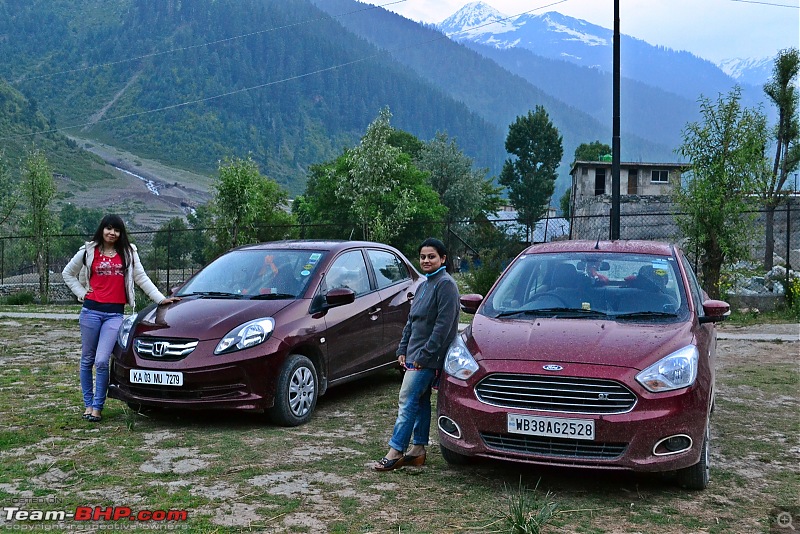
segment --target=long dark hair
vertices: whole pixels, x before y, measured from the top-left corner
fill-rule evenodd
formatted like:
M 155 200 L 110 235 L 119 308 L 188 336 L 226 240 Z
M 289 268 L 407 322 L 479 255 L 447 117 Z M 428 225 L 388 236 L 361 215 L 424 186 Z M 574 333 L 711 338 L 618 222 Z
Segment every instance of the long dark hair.
M 115 214 L 107 214 L 101 220 L 96 231 L 93 236 L 92 239 L 96 246 L 102 246 L 104 242 L 103 235 L 103 230 L 110 227 L 119 231 L 120 235 L 114 245 L 115 250 L 121 257 L 123 267 L 127 269 L 128 263 L 128 259 L 131 255 L 131 246 L 126 229 L 125 225 L 121 217 Z

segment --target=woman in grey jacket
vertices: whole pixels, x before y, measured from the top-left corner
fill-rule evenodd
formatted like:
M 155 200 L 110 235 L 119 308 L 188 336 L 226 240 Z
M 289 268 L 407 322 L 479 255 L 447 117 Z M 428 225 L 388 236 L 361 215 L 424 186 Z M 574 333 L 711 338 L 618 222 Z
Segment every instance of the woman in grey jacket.
M 446 271 L 445 265 L 447 254 L 444 244 L 439 239 L 427 238 L 419 248 L 420 266 L 427 279 L 417 290 L 397 352 L 398 360 L 405 372 L 399 395 L 399 410 L 387 454 L 373 466 L 376 471 L 388 471 L 407 465 L 419 466 L 424 464 L 430 429 L 432 386 L 442 366 L 447 351 L 458 332 L 459 295 L 456 283 Z M 413 434 L 413 446 L 405 453 Z
M 121 324 L 126 303 L 135 309 L 134 284 L 138 285 L 152 300 L 160 305 L 177 301 L 177 297 L 166 298 L 150 280 L 142 266 L 135 246 L 129 242 L 124 223 L 119 216 L 110 214 L 102 219 L 91 241 L 86 242 L 65 267 L 62 273 L 65 282 L 83 305 L 79 318 L 82 346 L 80 369 L 80 378 L 85 410 L 82 418 L 99 423 L 106 396 L 109 378 L 108 363 L 116 341 L 117 333 Z M 92 367 L 96 368 L 96 384 L 93 384 Z

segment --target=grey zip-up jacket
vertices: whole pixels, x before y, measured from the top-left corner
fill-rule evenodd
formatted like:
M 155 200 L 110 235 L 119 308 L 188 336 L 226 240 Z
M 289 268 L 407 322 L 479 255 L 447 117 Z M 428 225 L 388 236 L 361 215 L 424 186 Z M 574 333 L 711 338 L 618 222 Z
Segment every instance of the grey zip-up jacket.
M 64 281 L 77 298 L 79 302 L 83 301 L 90 287 L 89 276 L 94 257 L 96 245 L 95 241 L 89 241 L 82 246 L 62 271 Z M 134 283 L 140 287 L 148 297 L 156 303 L 160 303 L 166 298 L 158 289 L 148 277 L 141 263 L 135 245 L 131 244 L 131 250 L 128 258 L 129 264 L 124 274 L 127 302 L 136 311 Z
M 418 364 L 421 368 L 441 369 L 447 351 L 458 332 L 459 304 L 459 295 L 456 282 L 443 268 L 419 286 L 413 301 L 396 355 L 405 355 L 407 364 Z

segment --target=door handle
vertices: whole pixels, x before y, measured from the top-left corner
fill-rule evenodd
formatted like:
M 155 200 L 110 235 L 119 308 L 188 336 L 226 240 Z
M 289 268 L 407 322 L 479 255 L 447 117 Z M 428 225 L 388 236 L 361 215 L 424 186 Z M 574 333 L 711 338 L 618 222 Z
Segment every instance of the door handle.
M 378 307 L 368 310 L 368 314 L 376 314 L 380 312 L 382 308 Z

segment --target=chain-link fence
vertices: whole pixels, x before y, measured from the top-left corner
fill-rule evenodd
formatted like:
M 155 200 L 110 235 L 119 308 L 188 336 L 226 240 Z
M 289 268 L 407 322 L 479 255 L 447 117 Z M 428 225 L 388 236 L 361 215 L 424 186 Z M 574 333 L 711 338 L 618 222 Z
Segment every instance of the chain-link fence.
M 506 262 L 527 243 L 567 239 L 608 239 L 610 228 L 610 216 L 601 213 L 567 219 L 556 217 L 546 218 L 529 227 L 511 216 L 455 223 L 444 221 L 431 221 L 418 226 L 413 234 L 438 237 L 444 240 L 457 268 L 465 270 L 489 251 L 495 250 Z M 150 277 L 164 292 L 187 279 L 220 252 L 214 245 L 215 228 L 179 229 L 169 228 L 157 231 L 134 231 L 129 234 Z M 0 236 L 0 296 L 26 291 L 39 295 L 39 275 L 35 261 L 36 253 L 31 236 Z M 643 239 L 680 243 L 697 268 L 697 261 L 702 251 L 688 249 L 676 221 L 682 214 L 668 211 L 656 211 L 649 213 L 625 213 L 624 208 L 621 212 L 620 231 L 621 239 Z M 775 263 L 800 268 L 800 202 L 795 200 L 778 207 L 774 214 L 773 226 Z M 71 295 L 66 288 L 53 292 L 53 286 L 61 285 L 61 270 L 90 235 L 50 235 L 47 250 L 47 261 L 52 301 L 71 301 Z M 357 229 L 335 225 L 296 225 L 271 229 L 288 237 L 324 239 L 362 239 L 362 233 Z M 762 211 L 750 214 L 753 219 L 750 235 L 742 236 L 748 245 L 753 263 L 763 264 L 766 214 Z M 414 250 L 402 250 L 413 258 Z M 514 246 L 503 246 L 511 242 Z

